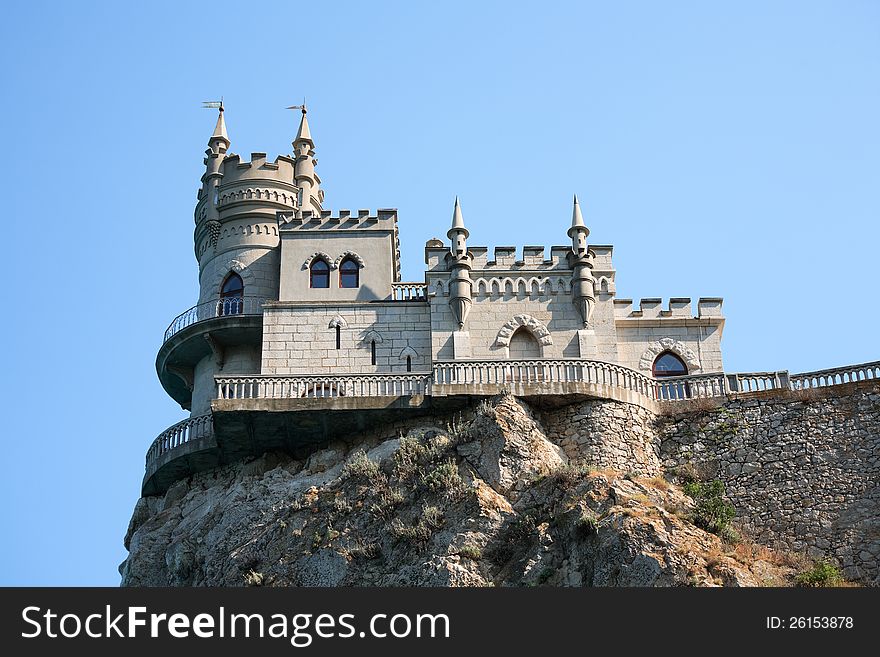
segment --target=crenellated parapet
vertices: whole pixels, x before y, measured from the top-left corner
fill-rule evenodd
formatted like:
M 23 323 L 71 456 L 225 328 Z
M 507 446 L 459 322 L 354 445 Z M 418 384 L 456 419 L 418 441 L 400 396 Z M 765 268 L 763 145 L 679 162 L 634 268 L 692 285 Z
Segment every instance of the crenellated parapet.
M 672 297 L 664 304 L 662 298 L 642 298 L 639 302 L 638 308 L 633 308 L 633 299 L 614 299 L 614 312 L 615 320 L 624 322 L 647 321 L 661 321 L 700 320 L 717 324 L 723 323 L 722 305 L 724 301 L 720 298 L 712 297 L 698 299 L 696 311 L 696 315 L 693 314 L 691 298 L 678 298 Z

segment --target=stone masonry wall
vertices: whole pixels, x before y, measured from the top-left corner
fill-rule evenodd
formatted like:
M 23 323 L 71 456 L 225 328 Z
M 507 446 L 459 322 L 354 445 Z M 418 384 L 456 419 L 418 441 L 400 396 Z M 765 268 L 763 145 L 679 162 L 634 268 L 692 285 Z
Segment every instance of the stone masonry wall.
M 591 400 L 541 413 L 541 422 L 549 438 L 562 447 L 569 459 L 586 461 L 598 468 L 632 472 L 640 476 L 652 477 L 661 473 L 660 452 L 660 443 L 657 431 L 657 417 L 651 412 L 633 404 L 604 400 Z
M 653 476 L 685 466 L 704 480 L 720 479 L 725 485 L 727 497 L 736 509 L 736 523 L 759 542 L 818 558 L 834 558 L 847 578 L 880 583 L 880 384 L 863 382 L 823 389 L 788 393 L 757 393 L 716 404 L 703 400 L 681 405 L 660 416 L 634 405 L 604 400 L 587 401 L 540 413 L 548 437 L 562 447 L 570 459 L 582 459 L 596 467 L 628 471 L 640 476 Z
M 406 356 L 411 358 L 412 372 L 430 371 L 430 322 L 428 306 L 424 303 L 377 302 L 369 304 L 340 303 L 336 304 L 278 306 L 265 309 L 261 373 L 283 375 L 308 374 L 338 374 L 384 372 L 406 373 Z M 341 321 L 340 349 L 336 349 L 336 331 L 329 324 Z M 371 344 L 376 341 L 376 365 L 372 364 Z
M 737 511 L 737 523 L 761 542 L 808 554 L 812 558 L 832 557 L 839 562 L 846 577 L 878 583 L 880 574 L 880 386 L 861 383 L 787 395 L 771 394 L 727 402 L 720 410 L 691 413 L 665 418 L 660 456 L 664 466 L 670 468 L 689 463 L 708 477 L 724 481 L 728 496 Z

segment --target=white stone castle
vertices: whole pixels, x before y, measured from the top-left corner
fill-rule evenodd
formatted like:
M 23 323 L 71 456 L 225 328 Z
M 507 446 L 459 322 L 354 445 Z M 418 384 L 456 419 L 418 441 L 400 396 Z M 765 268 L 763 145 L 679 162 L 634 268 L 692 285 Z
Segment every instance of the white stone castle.
M 166 431 L 150 449 L 147 481 L 160 467 L 178 474 L 194 467 L 198 458 L 213 464 L 210 448 L 220 453 L 219 463 L 248 449 L 224 447 L 219 415 L 233 417 L 228 434 L 249 430 L 256 441 L 279 432 L 277 421 L 256 439 L 253 428 L 268 416 L 318 408 L 331 411 L 424 407 L 436 399 L 491 394 L 504 387 L 520 394 L 595 394 L 648 404 L 659 397 L 687 396 L 699 381 L 718 389 L 724 386 L 720 343 L 724 324 L 721 298 L 672 298 L 665 306 L 659 298 L 645 298 L 635 308 L 631 299 L 617 298 L 611 245 L 588 245 L 589 232 L 575 196 L 567 246 L 495 247 L 473 246 L 457 198 L 447 236 L 451 244 L 433 238 L 425 245 L 425 281 L 401 283 L 397 212 L 393 209 L 327 212 L 316 167 L 315 148 L 304 107 L 292 154 L 269 161 L 264 153 L 251 153 L 250 162 L 231 152 L 222 106 L 208 146 L 195 212 L 195 254 L 199 264 L 200 302 L 171 323 L 157 358 L 157 372 L 166 392 L 192 414 L 190 419 Z M 298 421 L 285 420 L 286 444 L 291 445 L 309 417 L 300 414 Z M 693 383 L 658 388 L 656 382 L 683 376 Z

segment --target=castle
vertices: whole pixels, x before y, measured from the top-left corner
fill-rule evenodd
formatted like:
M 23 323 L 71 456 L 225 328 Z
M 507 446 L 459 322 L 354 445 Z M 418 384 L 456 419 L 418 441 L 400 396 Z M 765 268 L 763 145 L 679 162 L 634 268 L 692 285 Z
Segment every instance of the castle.
M 231 152 L 222 106 L 208 146 L 196 207 L 194 239 L 200 286 L 199 303 L 176 318 L 167 330 L 155 364 L 162 386 L 191 416 L 162 433 L 149 448 L 143 494 L 157 494 L 179 477 L 269 449 L 304 450 L 340 433 L 431 408 L 452 408 L 506 389 L 524 397 L 606 397 L 651 408 L 664 401 L 792 385 L 786 372 L 724 375 L 720 343 L 724 324 L 721 298 L 673 299 L 644 298 L 636 307 L 630 299 L 617 298 L 611 245 L 592 245 L 576 196 L 567 230 L 567 246 L 496 247 L 490 256 L 487 248 L 469 244 L 470 232 L 456 198 L 447 244 L 435 238 L 425 244 L 425 281 L 401 282 L 397 211 L 390 209 L 327 212 L 315 161 L 315 147 L 304 106 L 292 153 L 269 162 L 265 153 L 252 153 L 249 163 Z

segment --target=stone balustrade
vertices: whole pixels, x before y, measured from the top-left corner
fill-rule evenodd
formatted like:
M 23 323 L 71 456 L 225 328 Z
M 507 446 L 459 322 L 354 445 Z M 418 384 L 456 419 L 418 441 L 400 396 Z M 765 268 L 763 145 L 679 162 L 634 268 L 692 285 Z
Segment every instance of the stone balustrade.
M 722 398 L 727 395 L 777 390 L 802 390 L 867 381 L 880 381 L 880 361 L 791 375 L 784 371 L 777 372 L 704 374 L 656 379 L 618 364 L 578 359 L 535 359 L 527 360 L 435 361 L 432 373 L 383 373 L 275 376 L 271 375 L 216 376 L 217 400 L 251 399 L 291 399 L 421 397 L 434 395 L 489 395 L 508 389 L 516 394 L 537 395 L 563 395 L 571 393 L 629 401 L 648 409 L 659 410 L 658 404 L 696 399 Z M 177 449 L 183 455 L 189 452 L 181 448 L 203 439 L 214 439 L 213 415 L 205 415 L 184 420 L 163 431 L 153 442 L 146 455 L 147 474 L 176 456 L 160 457 Z
M 171 323 L 165 332 L 163 342 L 167 341 L 173 336 L 185 328 L 199 322 L 215 318 L 229 316 L 262 315 L 262 305 L 268 300 L 266 297 L 245 295 L 240 297 L 232 297 L 217 299 L 199 304 L 178 315 Z
M 392 291 L 391 300 L 396 301 L 424 301 L 427 297 L 427 284 L 419 282 L 398 282 L 392 284 Z
M 880 360 L 867 363 L 792 375 L 789 377 L 791 390 L 799 390 L 823 387 L 868 380 L 880 380 Z
M 213 416 L 209 414 L 186 419 L 173 425 L 161 433 L 152 443 L 146 454 L 146 469 L 162 455 L 195 440 L 212 437 L 214 432 L 213 425 Z
M 430 375 L 426 373 L 378 373 L 374 374 L 307 375 L 274 376 L 268 375 L 215 377 L 218 399 L 314 399 L 336 397 L 388 397 L 425 395 L 430 394 Z

